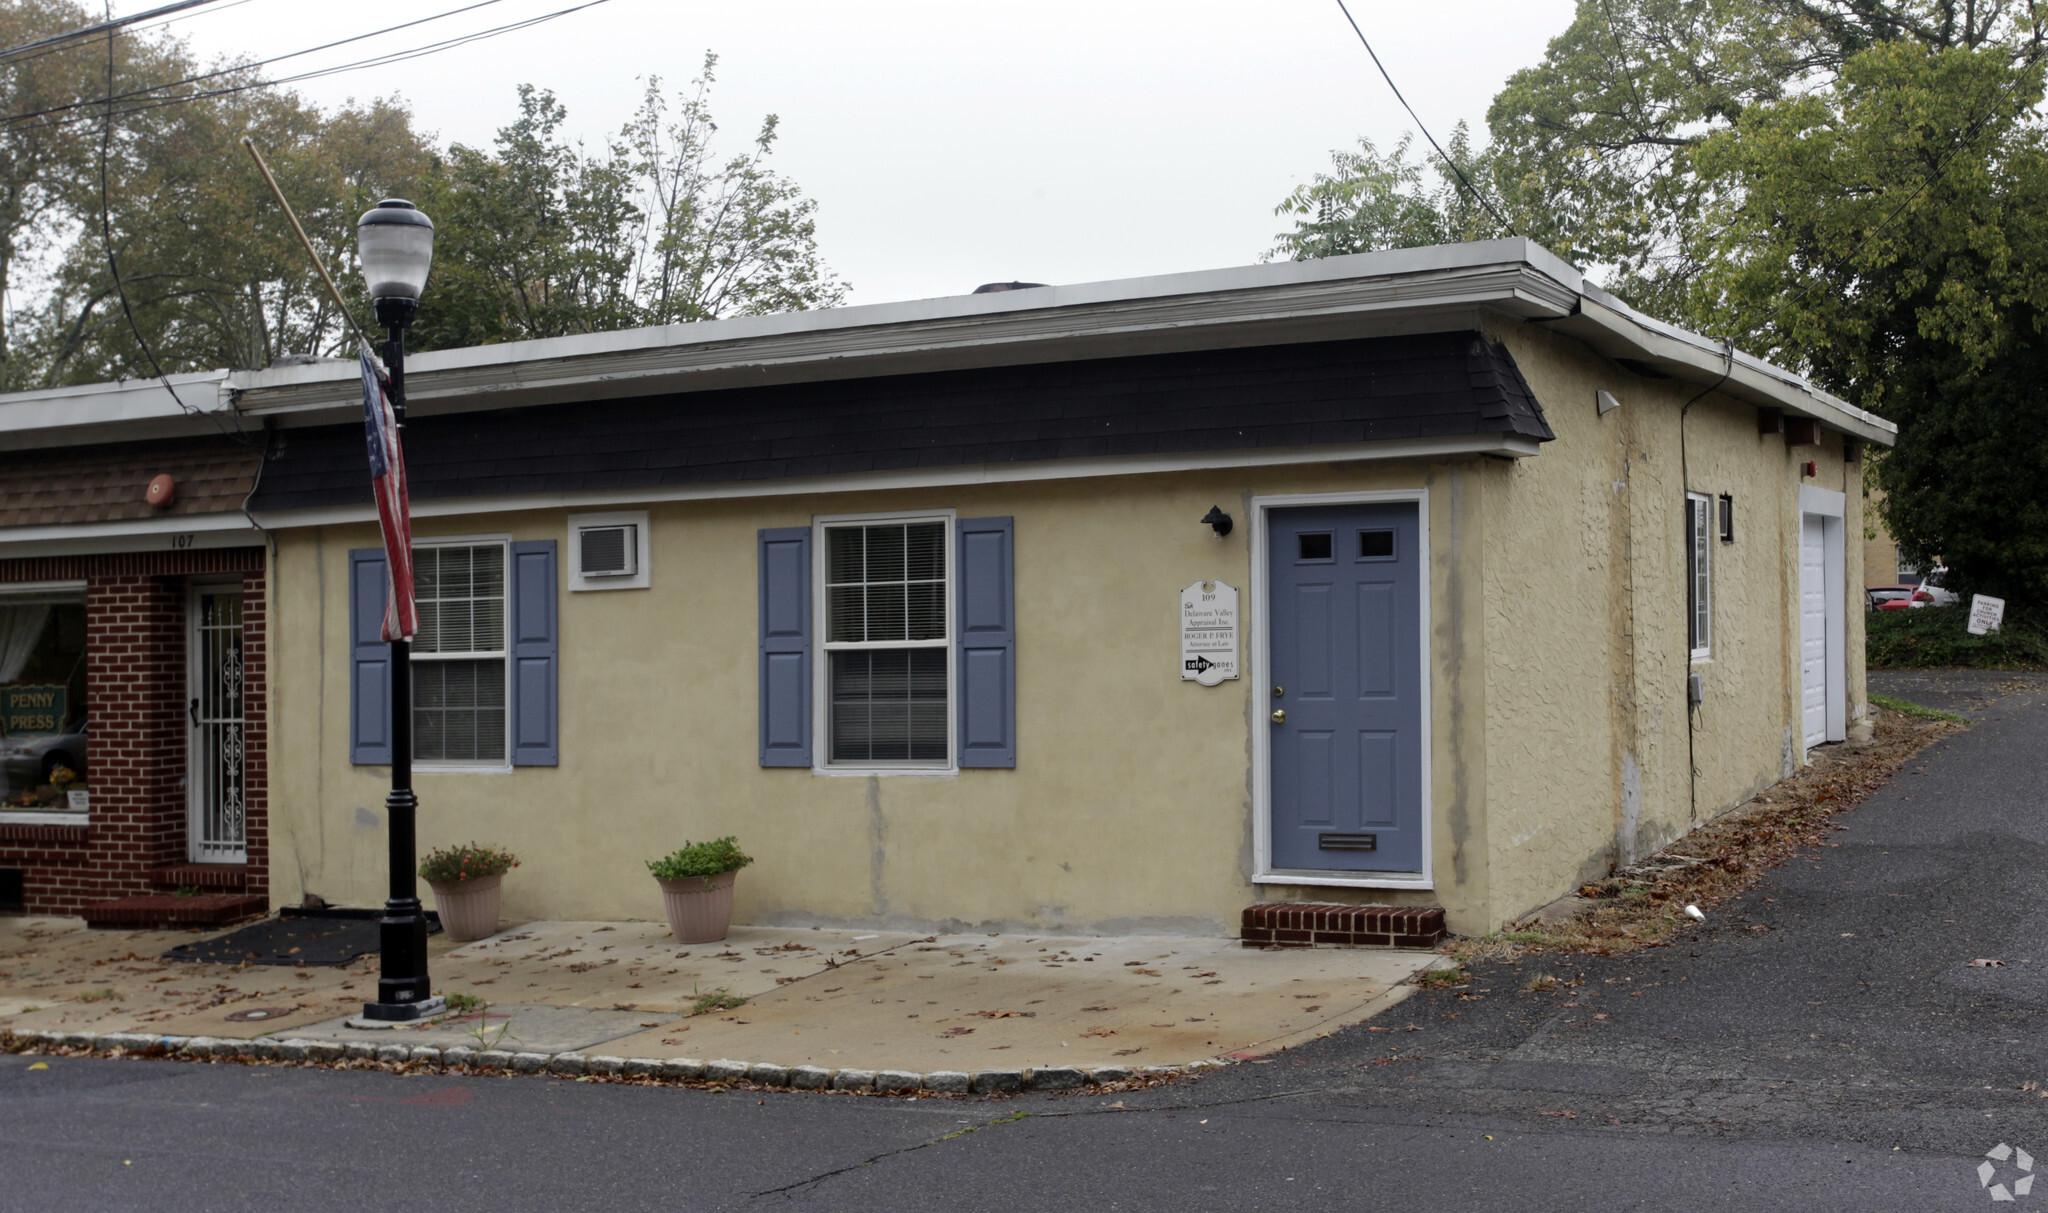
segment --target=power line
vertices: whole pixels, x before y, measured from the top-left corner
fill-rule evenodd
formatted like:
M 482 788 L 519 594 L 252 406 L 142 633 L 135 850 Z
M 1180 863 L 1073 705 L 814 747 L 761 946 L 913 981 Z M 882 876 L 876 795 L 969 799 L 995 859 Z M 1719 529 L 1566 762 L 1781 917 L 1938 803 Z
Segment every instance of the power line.
M 540 16 L 405 50 L 271 80 L 258 80 L 243 84 L 149 102 L 116 111 L 116 116 L 124 116 L 183 103 L 294 83 L 411 60 L 534 26 L 604 3 L 609 0 L 587 0 L 587 2 Z M 57 125 L 86 120 L 75 117 L 61 120 Z
M 411 21 L 282 55 L 190 76 L 178 81 L 131 90 L 126 93 L 114 94 L 110 82 L 107 97 L 82 100 L 10 117 L 6 121 L 11 124 L 49 115 L 122 101 L 242 72 L 250 71 L 276 63 L 384 35 L 496 4 L 503 0 L 479 0 L 472 4 Z
M 203 12 L 187 12 L 145 25 L 135 25 L 128 27 L 127 32 L 133 34 L 164 28 L 177 23 L 199 17 L 209 16 L 251 3 L 253 0 L 229 0 Z M 63 42 L 32 53 L 8 54 L 0 66 L 15 67 L 75 48 L 71 42 Z M 144 14 L 134 19 L 139 21 Z
M 51 35 L 8 48 L 0 49 L 0 63 L 19 54 L 93 37 L 101 33 L 111 33 L 128 25 L 212 3 L 216 0 L 177 0 L 177 2 L 122 18 L 112 18 L 110 12 L 107 19 L 93 25 Z
M 1341 10 L 1391 90 L 1444 162 L 1450 168 L 1464 188 L 1511 236 L 1517 234 L 1513 226 L 1471 182 L 1461 167 L 1449 157 L 1404 97 L 1349 10 L 1344 0 L 1335 0 Z

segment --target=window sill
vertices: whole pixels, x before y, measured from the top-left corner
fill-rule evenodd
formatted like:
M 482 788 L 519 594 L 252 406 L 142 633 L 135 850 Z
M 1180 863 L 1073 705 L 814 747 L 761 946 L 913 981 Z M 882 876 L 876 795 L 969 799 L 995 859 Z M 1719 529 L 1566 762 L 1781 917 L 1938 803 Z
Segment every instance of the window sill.
M 56 825 L 85 826 L 89 824 L 89 812 L 65 810 L 0 810 L 0 825 Z
M 1434 890 L 1433 878 L 1420 873 L 1386 873 L 1364 872 L 1353 873 L 1328 870 L 1273 870 L 1259 873 L 1253 877 L 1253 884 L 1347 887 L 1374 889 Z
M 920 777 L 953 776 L 958 774 L 958 768 L 953 766 L 936 767 L 813 766 L 812 774 L 824 776 L 855 776 L 859 777 L 878 776 L 915 776 Z
M 441 774 L 511 774 L 515 768 L 511 764 L 491 765 L 436 764 L 423 764 L 415 763 L 413 770 L 414 776 Z

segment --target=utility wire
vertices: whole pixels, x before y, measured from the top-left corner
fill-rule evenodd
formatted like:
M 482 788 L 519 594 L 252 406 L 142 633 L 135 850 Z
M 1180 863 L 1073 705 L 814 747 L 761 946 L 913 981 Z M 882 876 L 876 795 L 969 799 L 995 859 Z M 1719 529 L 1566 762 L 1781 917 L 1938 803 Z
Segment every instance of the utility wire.
M 168 27 L 179 22 L 223 12 L 251 2 L 253 0 L 230 0 L 203 12 L 188 12 L 146 25 L 129 26 L 127 31 L 131 34 Z M 45 47 L 33 53 L 0 52 L 0 67 L 14 67 L 75 48 L 69 41 Z
M 1336 0 L 1339 7 L 1391 90 L 1444 162 L 1450 168 L 1464 188 L 1510 235 L 1517 235 L 1514 227 L 1472 183 L 1458 164 L 1450 158 L 1413 109 L 1408 103 L 1354 18 L 1344 0 Z
M 111 17 L 110 7 L 106 9 L 107 19 L 93 25 L 58 33 L 0 50 L 0 63 L 21 54 L 93 37 L 101 33 L 111 33 L 128 25 L 211 3 L 215 0 L 177 0 L 177 2 L 119 19 Z
M 167 106 L 273 87 L 406 61 L 528 28 L 608 2 L 604 0 L 586 0 L 586 2 L 539 16 L 432 43 L 281 78 L 260 80 L 138 104 L 115 111 L 116 116 L 125 116 Z M 51 111 L 43 111 L 0 120 L 8 124 L 33 119 Z M 75 115 L 49 124 L 59 126 L 87 119 Z M 140 95 L 156 90 L 138 90 Z
M 98 153 L 101 232 L 109 270 L 128 327 L 155 375 L 181 411 L 191 416 L 205 416 L 226 436 L 245 446 L 254 446 L 247 434 L 243 432 L 237 417 L 232 433 L 213 412 L 202 412 L 184 401 L 163 370 L 134 316 L 120 271 L 111 230 L 108 165 L 113 121 L 112 105 L 109 100 Z M 108 93 L 112 94 L 115 64 L 115 39 L 120 27 L 110 23 L 102 26 L 107 36 L 106 78 Z
M 131 99 L 259 68 L 272 64 L 384 35 L 496 4 L 503 0 L 478 0 L 472 4 L 411 21 L 254 62 L 239 64 L 188 77 L 178 81 L 133 90 L 120 94 L 112 94 L 112 84 L 108 85 L 109 97 L 76 101 L 8 118 L 9 124 L 34 118 Z

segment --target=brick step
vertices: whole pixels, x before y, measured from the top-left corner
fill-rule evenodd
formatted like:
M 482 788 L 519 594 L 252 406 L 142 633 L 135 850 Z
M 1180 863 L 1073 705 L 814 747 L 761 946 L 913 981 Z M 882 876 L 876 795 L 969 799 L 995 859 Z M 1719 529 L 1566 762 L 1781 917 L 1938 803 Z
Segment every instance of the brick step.
M 246 889 L 248 877 L 247 864 L 187 864 L 162 866 L 151 869 L 148 875 L 152 884 L 169 888 L 191 887 L 231 889 Z
M 216 894 L 181 897 L 170 894 L 143 894 L 85 905 L 80 912 L 90 928 L 129 928 L 163 926 L 210 926 L 268 914 L 267 897 L 238 894 Z
M 1299 947 L 1332 946 L 1413 948 L 1433 948 L 1445 938 L 1444 911 L 1439 907 L 1405 907 L 1311 903 L 1257 903 L 1243 910 L 1240 937 L 1246 947 Z

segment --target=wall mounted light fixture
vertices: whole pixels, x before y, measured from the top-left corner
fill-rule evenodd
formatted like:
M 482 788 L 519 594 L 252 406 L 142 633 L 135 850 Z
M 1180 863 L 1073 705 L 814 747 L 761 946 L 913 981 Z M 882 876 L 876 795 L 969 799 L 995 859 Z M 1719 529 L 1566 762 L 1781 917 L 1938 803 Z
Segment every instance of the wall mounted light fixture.
M 1216 536 L 1220 538 L 1229 535 L 1234 527 L 1234 521 L 1230 515 L 1222 511 L 1220 506 L 1212 506 L 1208 513 L 1199 521 L 1212 527 Z

